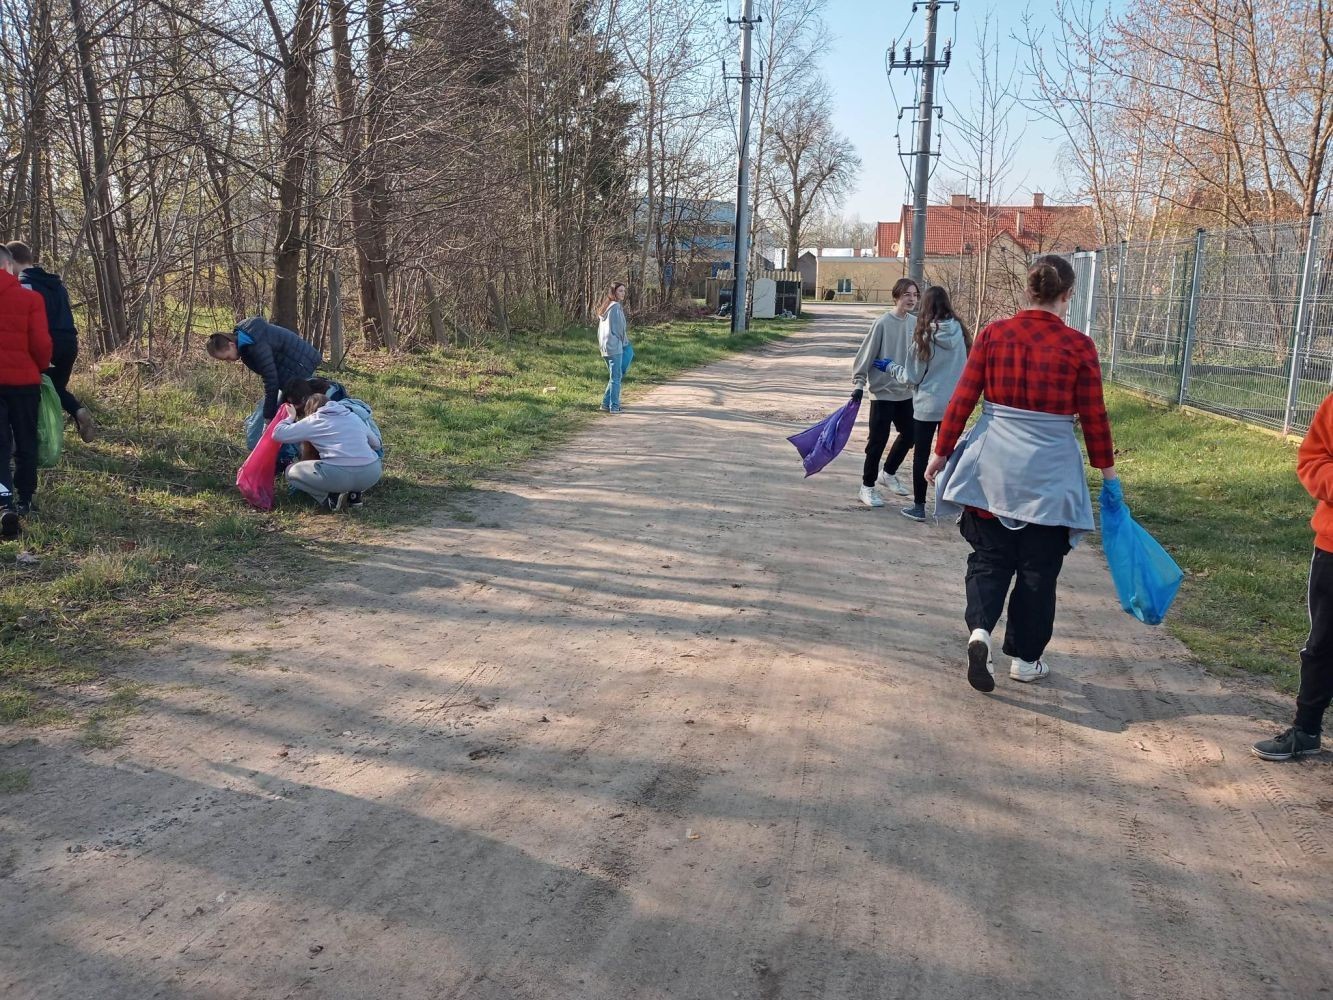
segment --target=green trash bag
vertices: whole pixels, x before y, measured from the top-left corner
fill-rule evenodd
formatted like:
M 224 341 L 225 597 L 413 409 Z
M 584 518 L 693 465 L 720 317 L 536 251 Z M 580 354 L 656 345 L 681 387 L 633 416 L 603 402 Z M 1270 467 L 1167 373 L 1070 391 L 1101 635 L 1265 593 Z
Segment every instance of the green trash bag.
M 42 379 L 38 418 L 38 466 L 44 468 L 50 468 L 58 465 L 62 452 L 64 428 L 64 416 L 59 397 L 51 380 L 48 376 L 43 375 Z

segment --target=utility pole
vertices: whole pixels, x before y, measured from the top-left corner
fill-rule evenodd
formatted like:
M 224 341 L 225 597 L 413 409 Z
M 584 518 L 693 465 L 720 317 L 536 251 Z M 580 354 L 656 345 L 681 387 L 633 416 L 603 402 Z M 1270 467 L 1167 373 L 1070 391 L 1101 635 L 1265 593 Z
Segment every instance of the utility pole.
M 936 59 L 938 13 L 942 4 L 935 0 L 923 4 L 913 3 L 913 14 L 921 6 L 926 7 L 926 32 L 923 58 L 913 60 L 910 41 L 902 58 L 898 57 L 894 47 L 889 48 L 890 69 L 921 70 L 921 87 L 916 119 L 917 131 L 916 147 L 911 154 L 915 157 L 913 187 L 914 199 L 909 259 L 909 276 L 920 286 L 924 286 L 924 263 L 926 240 L 926 222 L 931 159 L 938 154 L 931 150 L 932 125 L 934 116 L 942 110 L 935 106 L 935 69 L 946 70 L 951 62 L 952 41 L 946 44 L 943 59 Z M 959 5 L 954 3 L 955 12 Z
M 738 24 L 741 32 L 740 103 L 739 128 L 739 158 L 733 268 L 734 283 L 731 322 L 731 332 L 744 332 L 747 328 L 747 312 L 750 214 L 750 145 L 751 83 L 754 76 L 751 71 L 752 44 L 751 39 L 752 29 L 760 20 L 753 17 L 753 0 L 744 0 L 741 18 L 737 21 L 728 19 L 729 23 Z

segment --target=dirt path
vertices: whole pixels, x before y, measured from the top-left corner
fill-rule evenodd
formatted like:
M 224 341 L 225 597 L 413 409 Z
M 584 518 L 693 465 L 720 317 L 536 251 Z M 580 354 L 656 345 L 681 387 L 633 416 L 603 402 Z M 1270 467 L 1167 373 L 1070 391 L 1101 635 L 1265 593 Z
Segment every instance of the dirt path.
M 292 620 L 326 638 L 288 646 L 281 632 L 239 616 L 185 637 L 130 673 L 149 684 L 150 702 L 118 749 L 87 752 L 55 735 L 8 746 L 0 762 L 32 769 L 32 791 L 0 797 L 0 995 L 7 1000 L 189 998 L 931 998 L 1315 998 L 1333 989 L 1333 765 L 1280 766 L 1249 759 L 1246 743 L 1288 712 L 1189 667 L 1176 644 L 1118 611 L 1098 553 L 1083 547 L 1067 563 L 1050 683 L 973 693 L 960 666 L 963 544 L 952 526 L 923 526 L 854 504 L 861 436 L 828 472 L 805 482 L 785 436 L 841 401 L 847 359 L 870 314 L 828 310 L 788 344 L 719 364 L 637 400 L 623 418 L 605 419 L 528 477 L 470 496 L 473 522 L 442 518 L 322 583 L 291 608 Z

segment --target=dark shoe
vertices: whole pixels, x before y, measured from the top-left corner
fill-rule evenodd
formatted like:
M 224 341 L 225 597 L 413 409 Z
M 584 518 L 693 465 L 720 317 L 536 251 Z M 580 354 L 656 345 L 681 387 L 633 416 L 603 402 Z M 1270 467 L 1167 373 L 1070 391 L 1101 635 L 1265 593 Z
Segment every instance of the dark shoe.
M 4 509 L 0 514 L 0 540 L 11 540 L 18 537 L 21 530 L 20 517 L 14 509 Z
M 348 507 L 362 507 L 364 503 L 361 491 L 353 491 L 346 494 L 346 502 Z
M 925 522 L 927 517 L 924 504 L 914 504 L 905 508 L 900 511 L 901 515 L 909 519 L 919 522 Z
M 968 680 L 973 688 L 984 693 L 993 691 L 995 687 L 992 660 L 991 637 L 986 630 L 977 627 L 971 634 L 967 648 L 968 660 Z
M 347 503 L 347 493 L 329 494 L 319 505 L 330 512 L 337 512 L 345 510 Z
M 15 503 L 14 509 L 18 515 L 22 518 L 38 515 L 40 512 L 36 505 L 30 500 L 26 501 L 20 500 Z
M 96 427 L 92 414 L 86 407 L 82 407 L 75 413 L 74 418 L 80 438 L 86 443 L 91 443 L 95 437 Z
M 1262 759 L 1274 761 L 1284 761 L 1305 755 L 1319 753 L 1321 749 L 1320 735 L 1307 733 L 1293 726 L 1272 739 L 1260 741 L 1252 745 L 1252 752 Z

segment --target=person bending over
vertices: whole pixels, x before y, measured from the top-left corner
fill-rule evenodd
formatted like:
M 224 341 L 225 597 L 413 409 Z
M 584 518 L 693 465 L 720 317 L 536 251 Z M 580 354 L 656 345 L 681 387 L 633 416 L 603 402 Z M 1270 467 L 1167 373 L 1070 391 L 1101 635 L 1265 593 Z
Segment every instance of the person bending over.
M 262 379 L 264 390 L 263 399 L 247 423 L 247 447 L 253 450 L 269 421 L 276 415 L 282 387 L 292 379 L 309 379 L 322 360 L 319 350 L 292 331 L 255 316 L 242 321 L 231 333 L 215 333 L 207 339 L 207 352 L 216 360 L 241 362 Z

